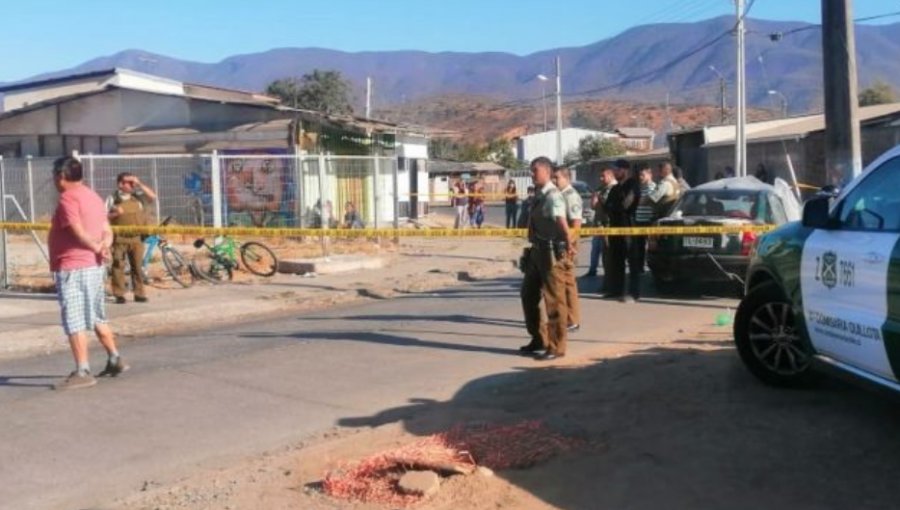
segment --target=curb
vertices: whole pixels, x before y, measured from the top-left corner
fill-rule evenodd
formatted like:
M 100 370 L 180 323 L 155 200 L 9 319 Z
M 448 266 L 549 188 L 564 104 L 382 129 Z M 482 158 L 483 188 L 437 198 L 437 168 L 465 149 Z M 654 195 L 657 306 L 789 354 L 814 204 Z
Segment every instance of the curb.
M 439 278 L 413 282 L 408 289 L 387 288 L 374 285 L 338 291 L 326 296 L 305 298 L 298 298 L 293 291 L 289 291 L 229 302 L 197 306 L 184 310 L 165 310 L 132 315 L 122 320 L 112 319 L 111 323 L 119 341 L 129 342 L 167 334 L 196 332 L 216 327 L 235 325 L 293 313 L 319 310 L 332 306 L 362 302 L 368 300 L 384 300 L 406 295 L 414 295 L 514 274 L 511 267 L 500 264 L 503 270 L 473 270 L 442 273 Z M 59 324 L 19 331 L 4 340 L 0 346 L 0 360 L 8 360 L 65 351 L 69 348 Z M 195 325 L 198 317 L 220 317 L 214 325 L 207 324 Z

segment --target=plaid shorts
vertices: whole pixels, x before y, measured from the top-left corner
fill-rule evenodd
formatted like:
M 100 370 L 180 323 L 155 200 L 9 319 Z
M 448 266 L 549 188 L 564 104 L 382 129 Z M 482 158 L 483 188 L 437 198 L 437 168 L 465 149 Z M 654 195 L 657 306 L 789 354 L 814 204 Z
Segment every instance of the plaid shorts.
M 107 322 L 105 307 L 105 267 L 100 266 L 68 271 L 59 271 L 54 274 L 58 298 L 61 308 L 62 326 L 67 336 L 83 331 L 93 330 L 96 324 L 102 324 Z

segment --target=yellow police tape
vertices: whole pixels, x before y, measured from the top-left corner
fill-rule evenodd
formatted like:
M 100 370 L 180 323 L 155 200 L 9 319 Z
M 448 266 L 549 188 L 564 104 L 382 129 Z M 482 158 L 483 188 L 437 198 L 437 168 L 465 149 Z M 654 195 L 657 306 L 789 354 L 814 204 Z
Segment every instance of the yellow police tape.
M 330 237 L 338 238 L 361 237 L 495 237 L 524 238 L 528 232 L 524 229 L 510 229 L 492 228 L 476 229 L 428 228 L 418 229 L 414 228 L 340 229 L 233 227 L 169 226 L 113 226 L 113 231 L 120 234 L 142 235 L 159 234 L 203 236 L 224 236 L 277 238 L 284 237 Z M 607 228 L 587 227 L 578 230 L 580 236 L 632 236 L 738 234 L 746 232 L 759 233 L 767 232 L 776 227 L 770 225 L 735 225 L 731 226 L 662 226 L 640 227 L 611 227 Z M 50 225 L 46 223 L 0 222 L 0 230 L 16 232 L 31 231 L 49 231 Z

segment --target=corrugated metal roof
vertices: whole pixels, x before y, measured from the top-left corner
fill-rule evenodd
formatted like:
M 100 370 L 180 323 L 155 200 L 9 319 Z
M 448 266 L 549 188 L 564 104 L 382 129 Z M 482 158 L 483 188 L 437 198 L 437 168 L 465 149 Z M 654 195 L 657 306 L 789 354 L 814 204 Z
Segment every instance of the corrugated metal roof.
M 649 128 L 643 127 L 623 127 L 621 128 L 617 128 L 616 132 L 628 138 L 650 138 L 655 137 L 655 132 Z
M 86 73 L 13 85 L 1 90 L 17 90 L 39 87 L 100 76 L 132 75 L 180 86 L 182 92 L 177 94 L 160 91 L 132 88 L 125 84 L 114 83 L 107 81 L 105 86 L 99 90 L 61 96 L 0 114 L 0 120 L 45 107 L 63 103 L 114 89 L 131 90 L 152 94 L 185 97 L 192 100 L 245 105 L 271 109 L 292 114 L 296 117 L 315 122 L 326 123 L 367 133 L 375 132 L 418 135 L 426 135 L 427 129 L 419 126 L 405 125 L 392 122 L 349 115 L 335 115 L 309 110 L 292 108 L 281 105 L 278 99 L 262 94 L 232 89 L 180 82 L 120 68 L 115 68 L 90 73 Z M 277 120 L 269 126 L 273 129 L 281 129 Z
M 150 128 L 148 129 L 136 128 L 129 129 L 120 133 L 119 137 L 123 139 L 156 136 L 184 136 L 195 135 L 205 133 L 198 129 L 183 127 L 173 127 L 171 128 Z M 289 128 L 293 120 L 291 119 L 277 119 L 272 121 L 251 123 L 240 125 L 226 130 L 222 130 L 221 133 L 249 133 L 272 132 L 281 132 Z
M 779 120 L 747 124 L 747 141 L 756 141 L 777 140 L 802 137 L 825 129 L 825 119 L 824 114 L 820 114 Z M 885 104 L 862 107 L 858 110 L 861 123 L 900 113 L 900 103 Z M 709 138 L 709 131 L 707 131 L 707 142 L 704 146 L 712 146 L 733 145 L 735 139 L 734 126 L 732 125 L 727 137 L 725 132 L 717 132 L 714 138 Z
M 52 106 L 74 100 L 101 94 L 116 88 L 112 86 L 108 86 L 103 89 L 57 97 L 49 99 L 18 108 L 7 112 L 0 113 L 0 120 L 2 120 L 26 113 L 47 107 Z
M 666 147 L 638 154 L 629 154 L 612 156 L 592 159 L 588 163 L 612 163 L 620 159 L 624 159 L 629 162 L 654 161 L 654 160 L 667 158 L 671 156 L 670 150 Z
M 185 95 L 193 98 L 244 104 L 253 104 L 276 105 L 280 103 L 279 99 L 267 95 L 233 89 L 228 89 L 204 85 L 184 83 L 183 87 Z
M 428 169 L 429 173 L 436 174 L 471 173 L 477 173 L 490 172 L 495 173 L 500 172 L 504 172 L 506 168 L 498 164 L 491 162 L 462 162 L 438 160 L 430 160 L 428 164 Z
M 32 88 L 42 87 L 73 81 L 116 74 L 117 70 L 116 67 L 102 70 L 76 74 L 41 80 L 21 82 L 6 86 L 0 87 L 0 93 L 3 93 Z

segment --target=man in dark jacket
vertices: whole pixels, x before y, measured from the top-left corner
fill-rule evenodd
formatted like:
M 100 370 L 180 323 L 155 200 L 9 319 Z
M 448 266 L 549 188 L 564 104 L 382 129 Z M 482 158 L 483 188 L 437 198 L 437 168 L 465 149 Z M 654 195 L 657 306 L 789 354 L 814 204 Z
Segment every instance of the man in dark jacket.
M 610 227 L 634 227 L 634 215 L 638 205 L 640 196 L 640 186 L 637 178 L 631 174 L 630 164 L 625 159 L 621 159 L 616 162 L 615 171 L 618 183 L 609 192 L 605 205 Z M 604 287 L 609 291 L 603 297 L 618 299 L 624 302 L 629 302 L 626 292 L 625 267 L 628 259 L 630 236 L 609 236 L 609 273 L 604 277 L 609 281 L 604 283 Z M 633 272 L 636 268 L 630 268 Z

